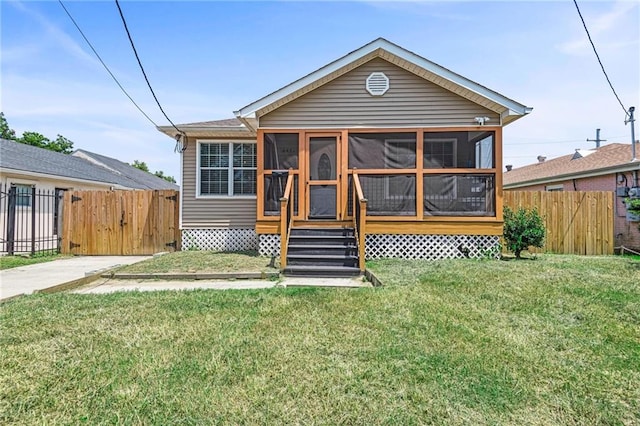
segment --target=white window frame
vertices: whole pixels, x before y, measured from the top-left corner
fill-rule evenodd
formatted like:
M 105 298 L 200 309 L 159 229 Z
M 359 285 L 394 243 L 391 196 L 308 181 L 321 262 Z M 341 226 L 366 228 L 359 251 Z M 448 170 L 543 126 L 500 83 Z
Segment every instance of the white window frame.
M 256 180 L 257 178 L 257 148 L 256 151 L 256 167 L 251 168 L 245 167 L 233 168 L 233 146 L 239 144 L 251 144 L 256 145 L 256 141 L 239 141 L 217 140 L 197 140 L 196 165 L 196 199 L 224 199 L 233 198 L 256 199 L 257 195 L 255 194 L 250 195 L 246 194 L 234 194 L 234 170 L 256 170 Z M 214 144 L 227 145 L 228 150 L 227 155 L 229 160 L 227 168 L 228 172 L 228 181 L 227 194 L 201 194 L 201 147 L 205 144 Z M 214 169 L 222 170 L 225 168 L 209 168 Z M 257 190 L 257 181 L 256 183 L 256 192 Z
M 30 209 L 34 207 L 32 204 L 32 199 L 31 195 L 34 187 L 35 186 L 31 184 L 19 183 L 14 182 L 10 184 L 15 188 L 16 194 L 16 205 L 15 203 L 16 208 L 26 209 Z M 24 199 L 28 200 L 28 204 L 19 204 L 18 201 L 19 199 L 23 200 Z M 26 189 L 29 191 L 25 194 L 20 194 L 19 188 Z
M 564 191 L 564 185 L 562 184 L 554 184 L 552 185 L 548 185 L 545 187 L 545 191 L 551 192 L 558 191 Z
M 453 153 L 453 167 L 440 167 L 436 168 L 423 166 L 424 169 L 443 169 L 458 168 L 457 163 L 457 138 L 430 138 L 424 137 L 423 144 L 435 142 L 441 142 L 448 143 L 452 146 L 453 150 L 452 155 Z M 423 158 L 424 156 L 424 146 L 423 148 Z

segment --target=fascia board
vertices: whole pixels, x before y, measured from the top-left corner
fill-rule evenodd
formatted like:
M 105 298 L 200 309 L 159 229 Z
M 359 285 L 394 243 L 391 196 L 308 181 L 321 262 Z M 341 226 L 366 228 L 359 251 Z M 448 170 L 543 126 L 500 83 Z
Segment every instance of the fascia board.
M 22 176 L 26 178 L 32 177 L 39 178 L 43 178 L 62 181 L 67 181 L 77 183 L 82 183 L 95 185 L 99 185 L 111 188 L 112 187 L 116 189 L 132 189 L 132 188 L 123 186 L 115 183 L 76 178 L 59 175 L 54 175 L 45 173 L 37 172 L 32 172 L 14 169 L 6 168 L 0 169 L 0 173 L 9 175 L 7 174 Z
M 640 163 L 636 162 L 633 162 L 626 165 L 619 165 L 586 172 L 574 173 L 570 173 L 526 181 L 503 185 L 503 189 L 512 189 L 530 186 L 550 183 L 572 179 L 580 179 L 584 178 L 595 177 L 617 172 L 640 171 Z
M 256 134 L 246 127 L 242 126 L 231 127 L 229 126 L 211 126 L 209 127 L 182 127 L 181 130 L 188 136 L 197 136 L 198 133 L 209 132 L 221 132 L 236 133 L 240 134 L 245 133 L 249 136 Z M 177 133 L 172 126 L 160 126 L 156 128 L 161 132 L 172 138 L 176 138 Z

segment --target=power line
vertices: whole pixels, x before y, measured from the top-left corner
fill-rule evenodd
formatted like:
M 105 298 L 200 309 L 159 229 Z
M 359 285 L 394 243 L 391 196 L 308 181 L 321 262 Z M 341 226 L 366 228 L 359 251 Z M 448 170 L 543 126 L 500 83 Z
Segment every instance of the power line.
M 146 73 L 140 59 L 136 49 L 130 33 L 124 16 L 122 11 L 118 0 L 115 0 L 116 5 L 132 48 L 138 63 L 146 82 L 148 87 L 152 94 L 160 110 L 164 116 L 176 130 L 180 134 L 184 135 L 184 133 L 172 122 L 163 109 L 150 83 Z
M 558 141 L 551 140 L 547 140 L 536 142 L 525 142 L 511 141 L 513 139 L 519 139 L 517 138 L 507 138 L 511 140 L 504 143 L 505 146 L 510 145 L 512 146 L 517 145 L 517 146 L 524 145 L 542 145 L 553 144 L 568 143 L 584 142 L 584 139 L 569 140 L 556 140 Z M 613 139 L 617 138 L 621 138 L 627 135 L 623 135 L 619 136 L 608 136 Z
M 68 16 L 91 49 L 106 70 L 121 90 L 133 104 L 144 116 L 148 120 L 157 128 L 157 125 L 142 109 L 133 99 L 121 84 L 103 60 L 86 36 L 73 17 L 67 9 L 63 3 L 62 0 L 58 0 L 60 4 Z
M 582 23 L 585 30 L 594 52 L 602 70 L 609 85 L 612 91 L 619 103 L 625 113 L 625 117 L 629 114 L 623 104 L 615 90 L 607 74 L 603 64 L 599 56 L 591 37 L 576 0 L 573 0 Z

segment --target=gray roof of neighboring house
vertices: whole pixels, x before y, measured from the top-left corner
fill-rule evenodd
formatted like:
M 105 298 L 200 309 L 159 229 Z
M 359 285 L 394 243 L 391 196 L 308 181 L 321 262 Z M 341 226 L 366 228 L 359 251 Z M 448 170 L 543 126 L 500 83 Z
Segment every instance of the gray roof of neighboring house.
M 118 167 L 105 167 L 78 156 L 60 153 L 0 138 L 0 168 L 51 175 L 61 177 L 113 184 L 132 189 L 178 189 L 178 186 L 153 175 L 134 168 L 114 159 L 83 151 L 88 154 L 109 160 L 111 164 L 119 163 Z M 143 173 L 148 176 L 140 175 Z
M 98 165 L 111 170 L 118 174 L 131 180 L 139 184 L 139 188 L 150 189 L 155 189 L 178 190 L 178 185 L 167 181 L 152 174 L 136 168 L 126 163 L 116 159 L 91 152 L 86 150 L 78 149 L 72 155 L 87 159 L 87 161 L 94 162 Z

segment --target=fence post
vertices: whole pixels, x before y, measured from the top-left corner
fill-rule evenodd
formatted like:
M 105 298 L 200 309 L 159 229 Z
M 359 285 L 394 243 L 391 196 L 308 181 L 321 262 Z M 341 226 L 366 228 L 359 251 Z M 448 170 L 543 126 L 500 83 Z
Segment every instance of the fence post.
M 7 208 L 8 212 L 7 225 L 7 251 L 8 255 L 14 255 L 15 245 L 15 236 L 16 202 L 16 186 L 10 186 L 8 194 L 8 203 Z
M 35 245 L 36 223 L 36 189 L 33 185 L 31 193 L 31 255 L 33 256 L 35 253 Z

